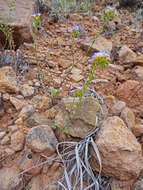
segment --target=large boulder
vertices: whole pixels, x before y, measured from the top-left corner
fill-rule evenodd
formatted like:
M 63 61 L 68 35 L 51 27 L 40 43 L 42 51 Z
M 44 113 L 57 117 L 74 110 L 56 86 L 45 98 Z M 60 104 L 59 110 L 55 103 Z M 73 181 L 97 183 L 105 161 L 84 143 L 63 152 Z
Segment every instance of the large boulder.
M 116 116 L 112 117 L 110 117 L 106 119 L 102 125 L 97 137 L 95 140 L 96 143 L 98 148 L 101 155 L 102 165 L 102 171 L 105 176 L 111 176 L 115 178 L 116 180 L 120 181 L 124 184 L 126 183 L 130 185 L 131 184 L 133 183 L 135 179 L 139 176 L 140 172 L 143 168 L 143 164 L 142 166 L 143 161 L 141 145 L 140 145 L 135 137 L 132 133 L 127 127 L 124 123 L 123 120 Z M 98 172 L 98 162 L 95 153 L 92 153 L 92 166 L 93 170 L 97 170 Z

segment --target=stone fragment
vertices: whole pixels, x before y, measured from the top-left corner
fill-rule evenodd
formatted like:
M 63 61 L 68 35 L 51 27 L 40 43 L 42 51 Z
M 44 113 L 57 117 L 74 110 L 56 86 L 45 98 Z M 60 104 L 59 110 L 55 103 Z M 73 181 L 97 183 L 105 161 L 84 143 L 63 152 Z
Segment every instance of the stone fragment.
M 14 167 L 9 168 L 7 167 L 2 167 L 4 168 L 0 169 L 0 189 L 3 190 L 22 190 L 23 187 L 21 181 L 22 183 L 22 179 L 19 177 L 18 176 L 18 175 L 20 171 L 19 172 L 18 168 Z
M 3 94 L 3 99 L 4 101 L 8 101 L 10 98 L 10 94 L 6 93 Z
M 24 106 L 20 112 L 19 114 L 19 118 L 23 118 L 21 119 L 25 120 L 32 115 L 35 111 L 35 110 L 34 106 L 33 106 L 29 104 L 29 105 Z
M 55 152 L 56 148 L 57 140 L 50 126 L 46 125 L 39 125 L 41 126 L 34 127 L 29 131 L 27 137 L 26 142 L 29 147 L 35 152 L 43 152 L 45 151 L 50 154 Z
M 132 129 L 133 134 L 137 137 L 142 136 L 143 134 L 143 124 L 137 123 L 137 125 L 136 123 Z
M 132 130 L 134 128 L 135 124 L 135 116 L 133 112 L 130 108 L 126 107 L 122 110 L 121 115 L 121 117 L 129 129 Z
M 36 97 L 35 95 L 32 99 L 32 101 L 36 106 L 36 108 L 40 109 L 42 111 L 48 110 L 51 106 L 51 102 L 52 103 L 50 98 L 45 96 L 36 95 Z
M 10 137 L 9 136 L 5 136 L 1 141 L 1 145 L 8 145 L 10 142 Z
M 105 51 L 106 52 L 109 54 L 111 53 L 112 47 L 112 42 L 103 37 L 100 36 L 95 42 L 90 50 L 90 53 L 101 52 Z M 87 51 L 89 46 L 91 46 L 91 45 L 93 41 L 94 39 L 95 41 L 95 37 L 90 37 L 92 38 L 88 38 L 80 42 L 81 47 L 85 50 Z
M 4 67 L 0 68 L 0 89 L 4 91 L 4 92 L 13 93 L 18 93 L 19 91 L 18 83 L 17 82 L 16 75 L 13 69 L 11 68 L 13 67 L 6 66 L 8 67 Z
M 50 121 L 44 114 L 34 113 L 33 115 L 26 120 L 26 126 L 30 128 L 38 125 L 45 125 L 50 123 Z
M 136 179 L 139 175 L 141 170 L 143 169 L 143 164 L 142 166 L 143 161 L 141 145 L 140 145 L 135 137 L 132 133 L 126 126 L 123 121 L 119 117 L 115 116 L 114 117 L 110 117 L 106 119 L 103 123 L 96 139 L 95 138 L 95 142 L 99 150 L 101 156 L 102 164 L 102 171 L 105 176 L 113 176 L 115 179 L 120 181 L 124 183 L 127 182 L 128 184 L 132 184 Z M 92 152 L 93 156 L 92 161 L 92 166 L 93 170 L 98 170 L 98 164 L 96 155 Z
M 125 45 L 124 46 L 123 45 L 119 51 L 119 57 L 121 62 L 124 63 L 128 63 L 133 60 L 136 56 L 136 55 L 130 48 Z
M 28 85 L 29 84 L 25 84 L 21 87 L 20 91 L 24 97 L 29 97 L 33 96 L 35 91 L 33 87 Z
M 1 139 L 5 136 L 6 132 L 5 131 L 1 131 L 0 134 L 0 139 Z
M 19 99 L 14 97 L 10 96 L 10 101 L 11 103 L 16 109 L 18 112 L 21 108 L 22 110 L 22 106 L 23 107 L 27 104 L 26 101 L 22 100 Z
M 11 16 L 11 20 L 9 23 L 9 27 L 10 25 L 13 29 L 13 35 L 14 43 L 17 47 L 22 44 L 20 43 L 27 42 L 33 42 L 33 29 L 32 20 L 33 22 L 31 15 L 35 12 L 37 12 L 38 5 L 36 0 L 24 0 L 26 1 L 16 0 L 14 6 Z M 3 0 L 1 0 L 0 7 L 1 12 L 0 13 L 0 18 L 2 18 L 2 21 L 4 25 L 6 22 L 6 20 L 9 15 L 9 3 L 7 3 Z M 3 38 L 4 38 L 2 34 L 0 34 L 0 42 L 3 42 Z
M 131 63 L 135 64 L 133 65 L 138 65 L 143 66 L 143 55 L 139 55 L 141 56 L 138 56 L 132 60 L 131 59 Z
M 18 131 L 14 133 L 11 135 L 11 148 L 15 151 L 19 151 L 23 149 L 24 145 L 24 138 L 25 140 L 24 135 L 22 132 Z
M 84 79 L 84 76 L 77 74 L 72 74 L 71 76 L 71 80 L 74 82 L 78 82 Z
M 117 115 L 121 113 L 121 111 L 125 108 L 126 104 L 125 102 L 121 101 L 117 101 L 112 108 L 112 113 Z
M 134 70 L 133 71 L 138 78 L 143 79 L 143 66 L 136 66 Z

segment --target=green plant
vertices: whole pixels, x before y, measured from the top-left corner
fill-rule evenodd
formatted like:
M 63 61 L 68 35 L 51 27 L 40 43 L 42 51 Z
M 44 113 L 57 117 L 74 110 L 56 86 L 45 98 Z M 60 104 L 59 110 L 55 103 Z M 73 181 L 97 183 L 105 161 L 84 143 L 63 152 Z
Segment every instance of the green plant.
M 74 98 L 73 101 L 70 106 L 70 110 L 69 112 L 73 114 L 76 113 L 77 110 L 76 109 L 73 113 L 73 107 L 75 103 L 75 97 L 78 97 L 79 99 L 79 100 L 76 104 L 78 108 L 81 104 L 82 99 L 89 85 L 93 78 L 95 71 L 97 67 L 97 66 L 101 66 L 103 68 L 107 66 L 108 64 L 108 59 L 109 55 L 105 52 L 97 52 L 99 53 L 95 53 L 89 61 L 90 64 L 92 64 L 92 66 L 88 77 L 83 86 L 84 87 L 78 87 L 74 90 L 73 90 L 69 93 L 72 94 Z M 115 15 L 118 15 L 117 11 L 112 7 L 111 6 L 107 6 L 107 7 L 104 11 L 103 23 L 102 24 L 99 30 L 99 33 L 97 33 L 95 38 L 92 42 L 90 46 L 89 46 L 87 51 L 86 53 L 87 55 L 93 45 L 96 41 L 97 39 L 101 34 L 104 28 L 104 27 L 108 20 L 111 21 L 114 19 Z M 72 37 L 72 51 L 73 59 L 73 63 L 72 67 L 75 63 L 74 59 L 75 47 L 74 39 L 78 37 L 79 33 L 79 28 L 78 26 L 74 26 L 68 30 Z M 56 123 L 56 127 L 60 128 L 62 132 L 63 131 L 64 131 L 66 126 L 68 125 L 69 119 L 65 121 L 67 122 L 62 123 L 64 124 L 62 125 L 58 125 L 60 124 Z M 68 132 L 67 128 L 66 131 L 67 132 Z
M 15 2 L 12 0 L 11 0 L 9 4 L 9 14 L 6 18 L 6 22 L 4 25 L 1 18 L 0 29 L 0 30 L 4 35 L 6 39 L 7 42 L 8 40 L 8 43 L 10 51 L 12 51 L 13 47 L 12 42 L 13 36 L 12 38 L 13 32 L 13 30 L 11 26 L 10 27 L 10 23 L 12 20 L 11 16 L 12 18 L 12 13 L 15 6 Z
M 34 45 L 36 53 L 37 54 L 37 36 L 38 28 L 40 25 L 40 15 L 42 14 L 38 13 L 36 14 L 31 15 L 34 19 L 33 26 L 34 40 Z M 37 55 L 35 56 L 37 57 Z
M 69 119 L 68 115 L 65 115 L 65 117 L 64 122 L 59 122 L 61 123 L 55 122 L 54 126 L 55 130 L 57 128 L 59 128 L 63 133 L 68 134 L 68 129 L 67 128 L 69 123 Z
M 59 94 L 60 96 L 61 89 L 58 89 L 58 90 L 54 88 L 50 88 L 51 96 L 52 94 L 52 99 L 58 98 Z

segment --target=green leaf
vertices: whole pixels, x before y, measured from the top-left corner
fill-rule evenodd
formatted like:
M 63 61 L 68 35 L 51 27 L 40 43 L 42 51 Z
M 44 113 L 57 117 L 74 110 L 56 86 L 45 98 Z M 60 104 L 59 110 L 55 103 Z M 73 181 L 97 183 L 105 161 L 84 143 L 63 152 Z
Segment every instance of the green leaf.
M 68 129 L 63 129 L 63 132 L 66 134 L 68 134 Z
M 68 115 L 65 115 L 65 120 L 68 121 L 69 121 L 69 119 Z
M 57 122 L 53 125 L 57 128 L 61 128 L 59 124 Z

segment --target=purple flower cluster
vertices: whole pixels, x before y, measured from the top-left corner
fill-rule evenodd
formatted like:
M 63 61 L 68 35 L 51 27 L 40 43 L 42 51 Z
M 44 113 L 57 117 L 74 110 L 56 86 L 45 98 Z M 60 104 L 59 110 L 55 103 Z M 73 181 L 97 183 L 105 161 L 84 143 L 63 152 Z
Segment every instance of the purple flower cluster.
M 79 26 L 75 26 L 71 27 L 69 30 L 68 28 L 68 32 L 71 32 L 69 33 L 74 32 L 79 32 Z
M 106 13 L 109 12 L 114 13 L 117 17 L 119 15 L 117 11 L 114 7 L 110 6 L 107 6 L 105 10 L 104 8 L 104 12 Z
M 78 86 L 80 87 L 75 87 L 75 89 L 73 90 L 69 90 L 68 93 L 70 95 L 74 93 L 78 93 L 77 92 L 82 90 L 82 87 Z
M 90 60 L 87 62 L 91 63 L 94 62 L 96 58 L 97 58 L 110 57 L 108 56 L 110 55 L 105 52 L 96 52 L 98 53 L 94 53 L 94 54 Z
M 37 14 L 32 14 L 31 17 L 33 17 L 37 19 L 42 15 L 39 13 L 35 13 Z

